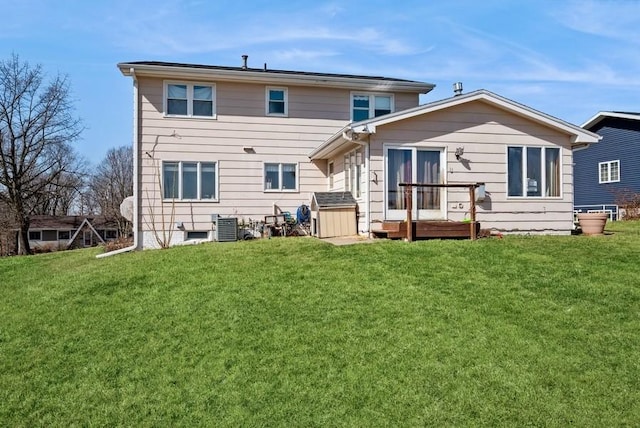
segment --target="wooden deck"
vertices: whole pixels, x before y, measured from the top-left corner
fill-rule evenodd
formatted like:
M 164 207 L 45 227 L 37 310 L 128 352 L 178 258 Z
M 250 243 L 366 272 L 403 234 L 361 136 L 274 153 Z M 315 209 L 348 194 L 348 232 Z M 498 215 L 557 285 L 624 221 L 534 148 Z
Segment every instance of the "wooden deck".
M 443 239 L 447 238 L 462 239 L 474 239 L 478 236 L 480 229 L 480 222 L 432 221 L 421 220 L 412 222 L 412 230 L 414 239 Z M 384 221 L 382 225 L 382 229 L 374 230 L 373 234 L 378 237 L 393 239 L 403 239 L 407 238 L 407 221 Z M 471 234 L 475 228 L 475 234 Z

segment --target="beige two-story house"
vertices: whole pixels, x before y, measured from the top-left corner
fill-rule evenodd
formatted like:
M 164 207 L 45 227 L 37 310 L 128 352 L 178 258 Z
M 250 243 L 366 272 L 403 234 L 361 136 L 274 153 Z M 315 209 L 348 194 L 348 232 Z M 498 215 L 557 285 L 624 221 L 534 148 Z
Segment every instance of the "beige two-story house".
M 162 241 L 175 244 L 194 239 L 215 239 L 213 220 L 216 216 L 233 217 L 246 221 L 260 219 L 280 211 L 295 212 L 300 205 L 309 204 L 314 192 L 351 192 L 357 203 L 357 232 L 369 236 L 386 221 L 406 219 L 407 211 L 399 183 L 485 183 L 485 197 L 475 208 L 482 227 L 504 232 L 569 234 L 573 224 L 572 146 L 599 141 L 595 134 L 488 91 L 481 90 L 422 105 L 418 98 L 434 88 L 430 83 L 382 77 L 274 70 L 248 67 L 246 61 L 241 67 L 230 67 L 157 62 L 130 62 L 117 64 L 121 72 L 134 80 L 134 218 L 136 247 L 158 247 Z M 470 214 L 469 194 L 458 188 L 414 188 L 413 219 L 462 220 Z

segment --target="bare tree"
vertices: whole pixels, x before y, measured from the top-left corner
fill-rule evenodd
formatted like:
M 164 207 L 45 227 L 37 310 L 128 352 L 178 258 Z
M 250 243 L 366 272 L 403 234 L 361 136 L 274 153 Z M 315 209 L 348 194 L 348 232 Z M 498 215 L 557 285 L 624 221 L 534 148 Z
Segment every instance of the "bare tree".
M 131 223 L 120 214 L 120 205 L 126 197 L 133 195 L 133 154 L 131 146 L 121 146 L 121 147 L 110 149 L 103 160 L 97 167 L 95 172 L 90 179 L 89 184 L 90 205 L 98 206 L 102 215 L 103 215 L 109 220 L 117 223 L 121 233 L 126 237 L 131 230 Z
M 34 201 L 49 186 L 56 182 L 63 174 L 72 172 L 74 162 L 73 149 L 69 144 L 78 138 L 82 130 L 81 121 L 75 117 L 68 80 L 65 76 L 57 75 L 49 83 L 44 82 L 44 73 L 41 66 L 31 66 L 26 62 L 21 61 L 15 53 L 11 58 L 0 63 L 0 197 L 14 214 L 20 231 L 20 253 L 25 254 L 31 253 L 28 237 L 29 217 Z
M 85 184 L 82 173 L 83 166 L 79 164 L 73 168 L 75 172 L 66 172 L 61 174 L 55 179 L 50 181 L 39 193 L 34 195 L 33 201 L 30 201 L 31 210 L 29 214 L 38 215 L 49 215 L 58 216 L 69 215 L 74 211 L 78 211 L 81 201 L 81 192 Z
M 13 213 L 9 209 L 7 205 L 0 200 L 0 257 L 14 254 L 16 249 L 15 240 L 15 225 Z

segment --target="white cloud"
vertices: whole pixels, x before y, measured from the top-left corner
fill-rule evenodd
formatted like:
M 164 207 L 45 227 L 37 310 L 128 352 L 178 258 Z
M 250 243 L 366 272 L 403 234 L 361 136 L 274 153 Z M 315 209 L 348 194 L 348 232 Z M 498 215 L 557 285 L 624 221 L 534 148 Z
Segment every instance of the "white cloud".
M 637 44 L 640 43 L 640 1 L 605 1 L 579 0 L 563 4 L 550 12 L 551 16 L 561 24 L 575 31 Z
M 308 61 L 333 57 L 341 55 L 342 53 L 331 50 L 310 50 L 294 48 L 293 49 L 283 50 L 276 50 L 272 52 L 273 58 L 281 62 L 285 62 L 294 63 L 300 61 Z

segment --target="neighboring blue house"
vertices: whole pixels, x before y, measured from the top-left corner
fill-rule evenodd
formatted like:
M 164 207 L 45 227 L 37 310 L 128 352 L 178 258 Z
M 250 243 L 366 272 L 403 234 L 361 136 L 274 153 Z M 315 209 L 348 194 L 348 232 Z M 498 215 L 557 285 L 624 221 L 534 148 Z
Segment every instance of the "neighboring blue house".
M 602 136 L 602 140 L 585 148 L 574 149 L 574 202 L 575 210 L 582 212 L 600 210 L 611 211 L 613 220 L 617 217 L 616 209 L 617 195 L 621 192 L 632 192 L 640 194 L 640 113 L 624 112 L 600 112 L 587 121 L 582 127 Z

